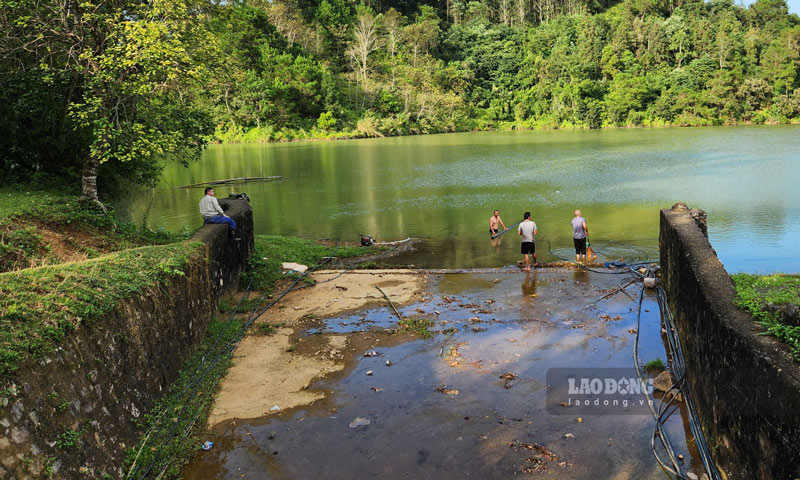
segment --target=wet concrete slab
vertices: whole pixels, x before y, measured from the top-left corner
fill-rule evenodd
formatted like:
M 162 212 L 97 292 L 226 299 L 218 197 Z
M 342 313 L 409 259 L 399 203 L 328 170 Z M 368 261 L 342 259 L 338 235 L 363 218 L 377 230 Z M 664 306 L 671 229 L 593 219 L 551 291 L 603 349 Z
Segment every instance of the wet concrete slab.
M 210 439 L 217 442 L 212 450 L 199 452 L 183 474 L 188 479 L 263 478 L 267 479 L 348 478 L 506 478 L 512 475 L 556 478 L 637 479 L 661 477 L 662 473 L 650 447 L 654 421 L 648 412 L 621 411 L 617 414 L 571 414 L 569 405 L 555 414 L 547 410 L 547 371 L 552 368 L 592 368 L 633 367 L 633 340 L 636 329 L 637 303 L 622 293 L 600 299 L 620 286 L 625 276 L 572 270 L 546 269 L 529 273 L 515 272 L 429 275 L 422 299 L 399 309 L 403 317 L 430 320 L 428 339 L 404 331 L 388 306 L 374 306 L 340 316 L 315 318 L 296 330 L 292 337 L 300 355 L 320 355 L 328 336 L 348 336 L 343 369 L 309 384 L 309 390 L 323 394 L 321 400 L 256 419 L 226 421 L 213 427 Z M 639 349 L 643 361 L 666 357 L 656 299 L 647 295 L 643 303 Z M 667 426 L 688 466 L 694 457 L 684 413 L 677 409 Z M 627 288 L 635 299 L 639 285 Z

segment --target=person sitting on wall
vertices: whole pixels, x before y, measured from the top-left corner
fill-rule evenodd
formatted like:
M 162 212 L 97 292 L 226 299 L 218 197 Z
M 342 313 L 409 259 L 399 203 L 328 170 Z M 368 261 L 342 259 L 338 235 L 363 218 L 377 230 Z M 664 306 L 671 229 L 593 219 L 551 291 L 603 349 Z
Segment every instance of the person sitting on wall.
M 205 190 L 205 195 L 199 203 L 200 212 L 204 220 L 204 223 L 213 224 L 228 224 L 230 231 L 235 231 L 236 227 L 235 221 L 224 213 L 217 200 L 215 197 L 215 193 L 213 187 L 207 187 Z

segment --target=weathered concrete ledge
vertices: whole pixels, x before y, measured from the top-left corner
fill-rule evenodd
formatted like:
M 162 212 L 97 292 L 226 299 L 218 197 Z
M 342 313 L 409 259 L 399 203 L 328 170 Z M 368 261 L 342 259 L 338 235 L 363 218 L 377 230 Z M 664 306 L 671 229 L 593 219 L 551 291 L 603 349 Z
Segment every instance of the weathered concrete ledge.
M 228 216 L 234 219 L 237 225 L 235 235 L 228 233 L 228 226 L 224 224 L 204 224 L 190 239 L 194 241 L 200 241 L 208 245 L 210 266 L 213 279 L 219 283 L 219 288 L 237 290 L 239 277 L 246 267 L 246 262 L 253 250 L 254 246 L 253 213 L 248 201 L 241 199 L 234 200 L 228 199 L 220 199 L 219 203 Z M 239 240 L 232 240 L 234 236 Z
M 252 210 L 246 200 L 221 200 L 221 204 L 238 225 L 236 240 L 229 238 L 226 225 L 203 225 L 191 239 L 205 243 L 205 251 L 196 249 L 182 275 L 174 275 L 119 303 L 110 314 L 81 326 L 61 341 L 57 349 L 45 358 L 21 364 L 13 393 L 0 397 L 0 479 L 52 478 L 57 479 L 94 478 L 124 478 L 122 467 L 127 448 L 135 446 L 142 432 L 145 415 L 176 379 L 180 367 L 204 337 L 209 322 L 216 311 L 221 293 L 227 289 L 237 289 L 239 277 L 253 248 Z
M 791 357 L 789 348 L 774 338 L 763 334 L 763 328 L 747 313 L 737 308 L 734 303 L 736 294 L 733 283 L 708 241 L 705 214 L 679 203 L 671 209 L 661 210 L 659 242 L 663 279 L 671 304 L 686 360 L 688 378 L 695 397 L 703 430 L 714 461 L 726 479 L 800 479 L 800 367 Z

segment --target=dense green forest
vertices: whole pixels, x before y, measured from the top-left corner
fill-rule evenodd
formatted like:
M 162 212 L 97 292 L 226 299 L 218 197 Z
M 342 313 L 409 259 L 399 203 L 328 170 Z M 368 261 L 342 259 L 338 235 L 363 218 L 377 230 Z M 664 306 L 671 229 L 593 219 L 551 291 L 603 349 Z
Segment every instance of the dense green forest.
M 152 183 L 163 160 L 191 161 L 209 141 L 276 141 L 296 139 L 417 134 L 481 129 L 586 128 L 662 125 L 712 125 L 742 123 L 782 123 L 800 119 L 800 17 L 789 13 L 785 0 L 759 0 L 746 8 L 727 0 L 430 0 L 426 3 L 409 0 L 284 0 L 211 3 L 188 0 L 45 0 L 40 3 L 0 0 L 0 25 L 5 33 L 0 42 L 0 166 L 6 182 L 56 174 L 61 178 L 82 178 L 84 195 L 96 199 L 98 175 L 101 190 L 116 191 L 127 182 Z

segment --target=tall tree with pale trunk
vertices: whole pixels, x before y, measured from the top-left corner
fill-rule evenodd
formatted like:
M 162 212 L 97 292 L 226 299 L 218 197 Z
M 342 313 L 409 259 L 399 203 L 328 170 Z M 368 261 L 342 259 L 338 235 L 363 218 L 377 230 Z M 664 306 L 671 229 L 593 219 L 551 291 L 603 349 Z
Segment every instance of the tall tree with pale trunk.
M 354 36 L 353 41 L 347 51 L 348 54 L 356 65 L 359 78 L 361 83 L 366 87 L 368 82 L 369 58 L 370 54 L 377 49 L 377 27 L 374 13 L 371 8 L 362 5 L 357 8 L 357 18 L 354 30 Z

